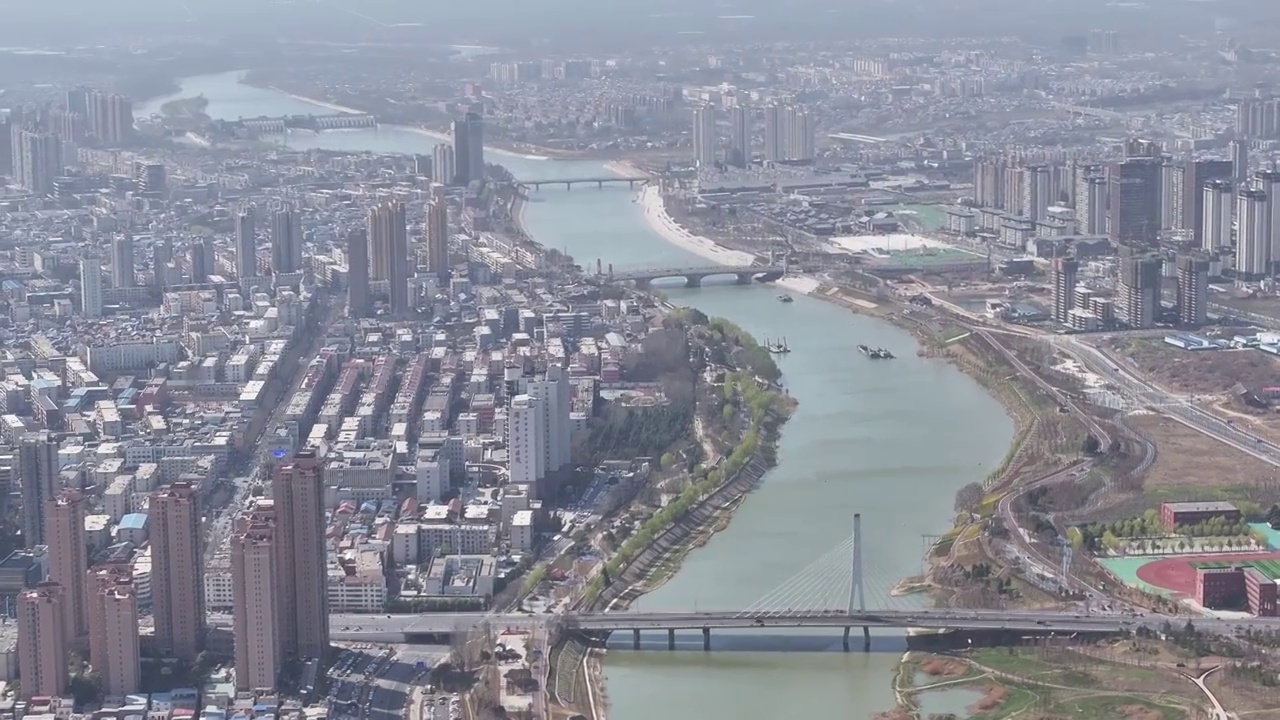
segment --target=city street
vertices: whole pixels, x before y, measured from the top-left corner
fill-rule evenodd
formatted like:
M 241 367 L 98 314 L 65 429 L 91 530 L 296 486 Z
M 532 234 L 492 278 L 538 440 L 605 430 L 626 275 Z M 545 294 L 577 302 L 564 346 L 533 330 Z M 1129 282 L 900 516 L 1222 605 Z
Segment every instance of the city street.
M 369 711 L 364 715 L 371 720 L 398 720 L 404 717 L 412 686 L 428 683 L 425 673 L 448 656 L 449 649 L 445 647 L 400 647 L 389 663 L 384 666 L 382 673 L 373 679 Z

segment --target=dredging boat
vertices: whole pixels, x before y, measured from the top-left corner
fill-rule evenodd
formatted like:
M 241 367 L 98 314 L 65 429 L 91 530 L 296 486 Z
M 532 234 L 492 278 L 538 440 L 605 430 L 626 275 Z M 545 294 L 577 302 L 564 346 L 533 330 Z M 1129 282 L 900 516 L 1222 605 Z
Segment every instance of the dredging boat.
M 785 354 L 791 352 L 785 337 L 781 341 L 775 342 L 771 342 L 766 339 L 764 346 L 767 351 L 773 354 Z
M 888 349 L 881 347 L 877 347 L 873 348 L 864 344 L 859 344 L 857 347 L 860 352 L 872 359 L 894 359 L 895 357 Z

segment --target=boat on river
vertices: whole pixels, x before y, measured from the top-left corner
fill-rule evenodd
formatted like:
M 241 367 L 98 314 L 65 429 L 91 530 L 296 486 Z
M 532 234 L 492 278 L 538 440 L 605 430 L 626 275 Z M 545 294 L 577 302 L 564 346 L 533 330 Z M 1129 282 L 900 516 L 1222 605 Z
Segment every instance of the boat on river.
M 888 349 L 881 347 L 872 347 L 860 343 L 857 347 L 860 352 L 872 359 L 894 359 L 895 357 Z
M 783 294 L 777 295 L 777 299 L 781 302 L 785 303 L 789 303 L 794 302 L 794 298 L 788 294 Z
M 785 337 L 776 342 L 771 342 L 766 339 L 764 345 L 765 349 L 772 354 L 785 354 L 790 352 L 790 349 Z

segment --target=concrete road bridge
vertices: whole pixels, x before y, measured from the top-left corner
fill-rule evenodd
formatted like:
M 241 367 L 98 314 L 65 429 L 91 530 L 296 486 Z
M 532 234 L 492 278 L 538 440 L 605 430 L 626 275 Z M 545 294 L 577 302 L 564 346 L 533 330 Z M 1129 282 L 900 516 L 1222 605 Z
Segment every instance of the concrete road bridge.
M 854 515 L 854 534 L 744 609 L 655 612 L 638 611 L 572 611 L 561 613 L 449 613 L 414 615 L 333 615 L 330 625 L 335 640 L 404 643 L 440 641 L 441 637 L 488 624 L 492 629 L 542 629 L 549 633 L 578 632 L 600 639 L 619 632 L 630 632 L 634 646 L 639 648 L 643 634 L 666 632 L 669 647 L 675 649 L 677 632 L 701 632 L 703 649 L 710 650 L 713 630 L 733 634 L 784 629 L 840 629 L 845 650 L 849 649 L 852 629 L 862 628 L 863 649 L 870 649 L 871 628 L 914 628 L 979 632 L 1009 632 L 1040 635 L 1113 634 L 1143 626 L 1157 629 L 1165 622 L 1184 624 L 1187 618 L 1113 613 L 990 610 L 902 607 L 911 604 L 892 595 L 893 580 L 871 573 L 874 609 L 868 607 L 862 559 L 860 518 Z M 1206 619 L 1196 625 L 1212 632 L 1232 632 L 1237 621 Z M 1280 618 L 1272 622 L 1280 628 Z
M 601 176 L 597 177 L 584 177 L 538 180 L 515 180 L 516 184 L 531 188 L 538 191 L 545 185 L 556 186 L 563 185 L 566 190 L 571 190 L 574 185 L 586 185 L 595 184 L 599 190 L 607 184 L 625 184 L 634 189 L 637 184 L 643 185 L 651 182 L 652 178 L 648 176 Z
M 747 284 L 755 280 L 770 282 L 780 278 L 786 273 L 787 267 L 775 264 L 760 266 L 736 266 L 720 265 L 697 267 L 681 267 L 647 268 L 608 273 L 596 276 L 600 280 L 607 283 L 620 282 L 631 282 L 641 288 L 648 287 L 655 280 L 670 278 L 684 278 L 686 287 L 700 287 L 706 278 L 720 276 L 734 276 L 737 284 Z

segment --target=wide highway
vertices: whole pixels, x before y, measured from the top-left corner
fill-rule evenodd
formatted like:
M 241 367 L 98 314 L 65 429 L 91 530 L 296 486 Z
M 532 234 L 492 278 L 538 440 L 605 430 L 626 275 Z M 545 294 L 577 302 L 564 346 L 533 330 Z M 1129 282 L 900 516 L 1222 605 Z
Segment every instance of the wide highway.
M 1238 626 L 1280 629 L 1280 618 L 1254 618 L 1243 620 L 1177 617 L 1154 614 L 1140 616 L 1116 614 L 924 609 L 903 611 L 882 611 L 850 614 L 842 611 L 798 611 L 790 613 L 691 612 L 661 613 L 628 612 L 606 613 L 523 614 L 449 613 L 418 615 L 334 615 L 331 619 L 331 634 L 335 640 L 354 641 L 404 642 L 416 635 L 444 634 L 490 622 L 495 629 L 530 629 L 551 624 L 588 631 L 734 629 L 879 627 L 978 630 L 1007 630 L 1064 633 L 1085 632 L 1118 632 L 1144 626 L 1156 630 L 1166 621 L 1178 626 L 1191 620 L 1197 627 L 1208 632 L 1232 634 Z
M 1126 361 L 1114 359 L 1105 352 L 1072 336 L 1047 336 L 1051 342 L 1080 361 L 1092 372 L 1100 376 L 1139 404 L 1148 406 L 1195 430 L 1273 465 L 1280 466 L 1280 447 L 1192 404 L 1188 398 L 1177 396 L 1160 389 L 1125 367 Z

